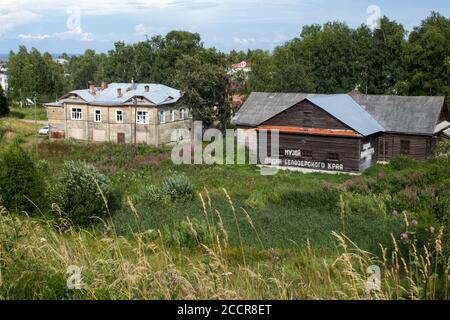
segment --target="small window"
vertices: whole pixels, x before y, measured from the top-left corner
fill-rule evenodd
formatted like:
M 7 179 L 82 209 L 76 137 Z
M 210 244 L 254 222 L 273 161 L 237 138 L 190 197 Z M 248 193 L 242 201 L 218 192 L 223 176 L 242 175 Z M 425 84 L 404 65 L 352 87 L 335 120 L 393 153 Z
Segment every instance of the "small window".
M 117 110 L 116 113 L 116 122 L 119 123 L 123 123 L 123 111 L 119 110 Z
M 83 118 L 82 113 L 82 109 L 80 108 L 72 108 L 71 113 L 71 119 L 74 120 L 82 120 Z
M 409 155 L 410 153 L 410 141 L 408 140 L 401 140 L 400 143 L 400 154 L 403 155 Z
M 139 124 L 147 124 L 149 123 L 149 119 L 148 112 L 140 111 L 138 111 L 137 114 L 136 122 Z
M 184 120 L 186 117 L 186 111 L 183 107 L 183 109 L 180 109 L 180 120 Z
M 340 160 L 339 155 L 338 153 L 328 153 L 327 158 L 328 161 L 334 161 L 332 162 L 338 161 Z
M 170 110 L 170 121 L 173 122 L 175 121 L 175 111 L 174 110 Z
M 101 114 L 101 110 L 95 110 L 94 115 L 94 122 L 100 122 L 102 121 Z
M 381 141 L 379 148 L 379 154 L 382 155 L 387 156 L 389 152 L 389 143 L 385 141 Z
M 164 111 L 159 111 L 159 122 L 161 123 L 165 123 L 165 116 Z
M 301 150 L 301 157 L 304 158 L 312 158 L 313 156 L 312 150 Z

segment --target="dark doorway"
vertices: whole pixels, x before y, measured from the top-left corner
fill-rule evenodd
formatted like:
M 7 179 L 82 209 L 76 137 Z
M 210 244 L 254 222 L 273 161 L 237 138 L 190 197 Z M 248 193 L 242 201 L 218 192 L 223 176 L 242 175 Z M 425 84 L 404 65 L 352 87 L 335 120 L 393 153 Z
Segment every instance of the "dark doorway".
M 125 143 L 125 133 L 117 133 L 117 142 L 120 143 Z

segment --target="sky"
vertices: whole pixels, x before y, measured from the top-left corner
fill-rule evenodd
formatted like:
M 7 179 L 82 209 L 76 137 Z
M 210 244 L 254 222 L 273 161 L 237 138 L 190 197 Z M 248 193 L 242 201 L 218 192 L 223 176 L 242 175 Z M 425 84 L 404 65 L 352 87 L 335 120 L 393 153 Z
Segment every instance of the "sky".
M 87 49 L 93 49 L 99 52 L 105 52 L 113 48 L 114 42 L 121 41 L 128 43 L 134 43 L 159 34 L 163 35 L 172 30 L 184 30 L 199 33 L 205 45 L 227 52 L 233 49 L 242 50 L 260 48 L 270 50 L 299 35 L 303 26 L 314 23 L 322 24 L 328 21 L 343 21 L 353 28 L 363 24 L 372 25 L 378 16 L 384 15 L 403 24 L 409 30 L 416 26 L 434 10 L 446 16 L 450 16 L 450 0 L 267 0 L 76 0 L 0 0 L 0 53 L 7 53 L 23 45 L 52 53 L 82 53 Z

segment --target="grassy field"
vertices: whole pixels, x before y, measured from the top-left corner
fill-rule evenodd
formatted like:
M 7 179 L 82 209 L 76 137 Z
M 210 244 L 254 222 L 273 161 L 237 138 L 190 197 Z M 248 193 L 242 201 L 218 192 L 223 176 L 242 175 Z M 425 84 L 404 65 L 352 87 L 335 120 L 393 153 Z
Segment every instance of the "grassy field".
M 10 116 L 16 118 L 20 119 L 33 120 L 38 120 L 42 121 L 44 120 L 48 120 L 47 113 L 47 109 L 43 107 L 31 108 L 33 107 L 22 107 L 24 108 L 16 107 L 11 107 L 10 110 Z
M 261 176 L 256 166 L 198 166 L 190 165 L 176 166 L 170 161 L 170 149 L 139 146 L 104 144 L 87 144 L 70 141 L 49 141 L 44 137 L 35 137 L 35 127 L 12 118 L 0 118 L 0 147 L 17 138 L 35 162 L 49 185 L 54 184 L 66 160 L 81 160 L 92 164 L 110 178 L 118 198 L 110 205 L 111 219 L 81 230 L 56 228 L 51 220 L 13 215 L 3 208 L 0 235 L 3 283 L 0 287 L 0 298 L 18 298 L 63 299 L 68 295 L 64 292 L 67 266 L 76 265 L 83 269 L 83 290 L 78 292 L 83 299 L 195 299 L 216 298 L 245 299 L 353 299 L 364 298 L 397 299 L 448 298 L 448 233 L 439 227 L 448 225 L 450 178 L 448 158 L 424 163 L 397 161 L 388 166 L 374 166 L 362 176 L 311 174 L 281 172 L 274 176 Z M 157 203 L 149 201 L 147 190 L 150 185 L 160 187 L 165 176 L 186 176 L 195 187 L 196 195 L 192 200 Z M 381 266 L 384 274 L 382 291 L 370 292 L 366 288 L 367 268 L 373 264 Z M 400 241 L 400 235 L 406 229 L 414 240 Z M 419 226 L 411 225 L 414 220 L 419 220 Z

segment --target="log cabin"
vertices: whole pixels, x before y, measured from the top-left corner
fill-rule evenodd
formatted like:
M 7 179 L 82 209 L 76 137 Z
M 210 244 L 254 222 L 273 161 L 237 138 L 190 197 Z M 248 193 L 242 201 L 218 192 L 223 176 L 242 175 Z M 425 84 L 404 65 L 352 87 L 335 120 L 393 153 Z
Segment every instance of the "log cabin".
M 251 94 L 237 114 L 233 117 L 232 123 L 241 131 L 254 134 L 259 146 L 266 146 L 267 153 L 264 158 L 258 157 L 259 165 L 274 165 L 291 168 L 300 168 L 305 170 L 353 173 L 360 173 L 378 162 L 387 162 L 398 156 L 406 156 L 421 160 L 430 159 L 438 139 L 446 136 L 442 133 L 450 128 L 450 117 L 444 97 L 412 97 L 364 95 L 358 92 L 330 95 L 295 93 L 256 93 Z M 270 147 L 272 130 L 279 131 L 279 155 L 271 155 Z

